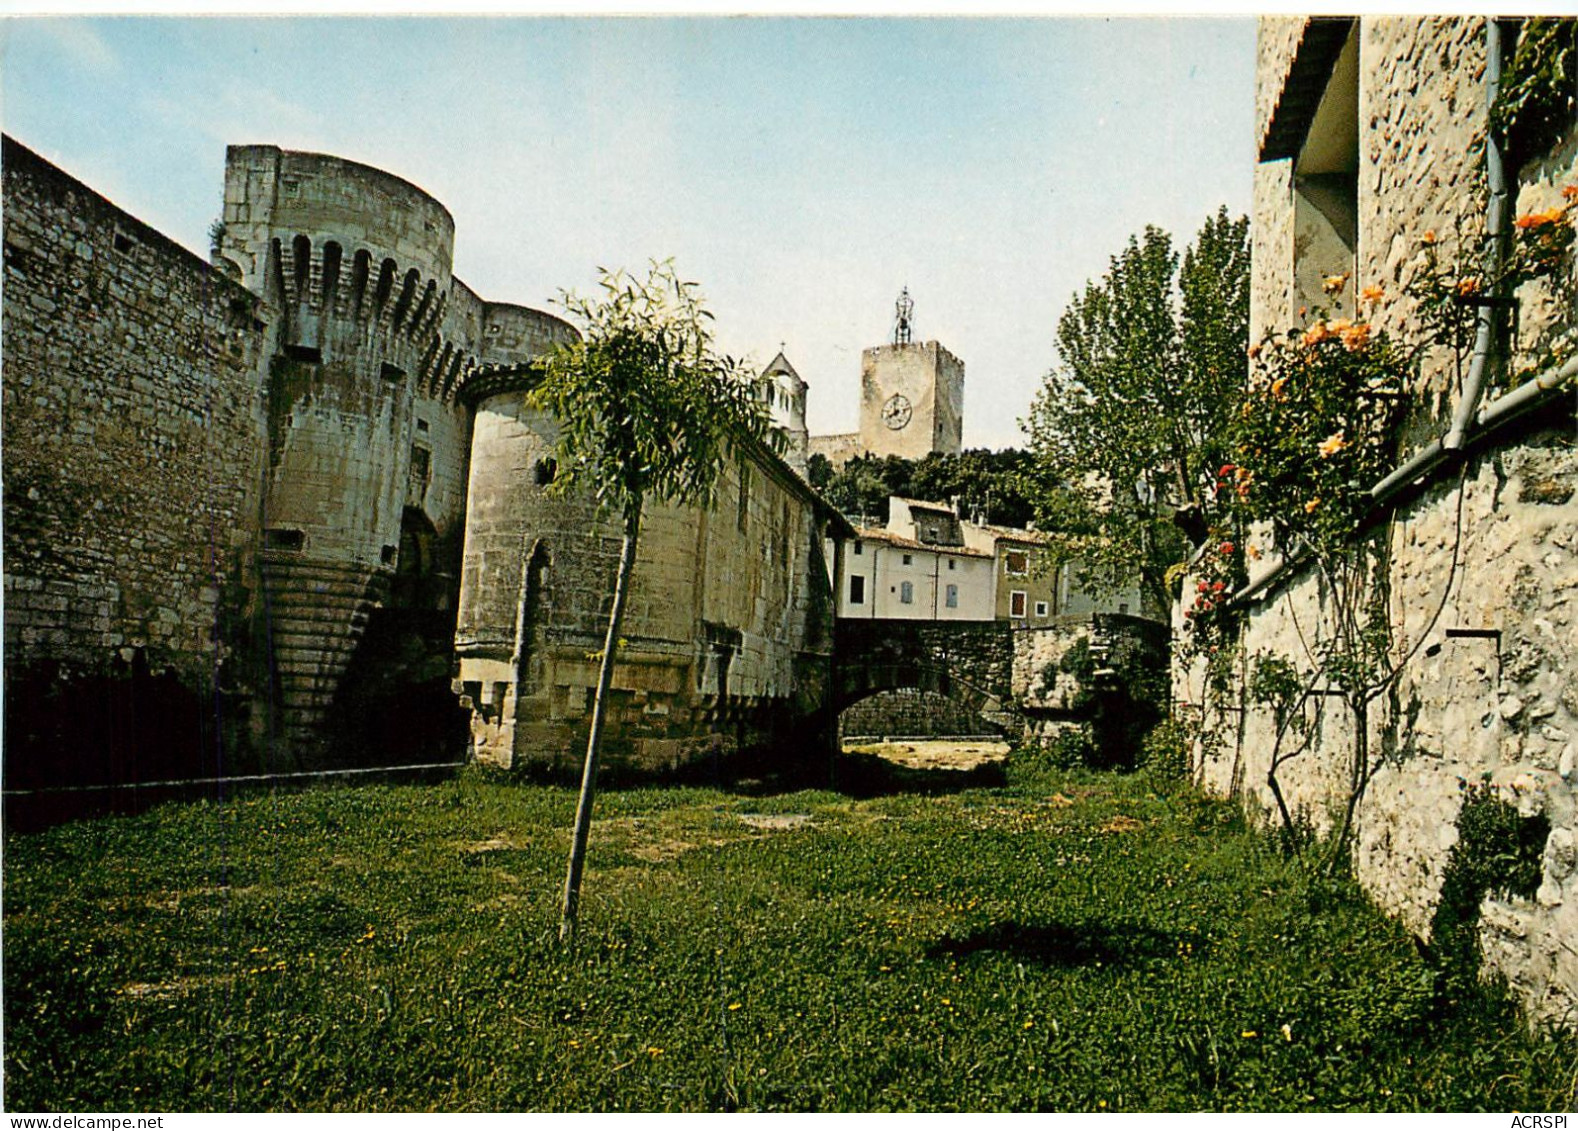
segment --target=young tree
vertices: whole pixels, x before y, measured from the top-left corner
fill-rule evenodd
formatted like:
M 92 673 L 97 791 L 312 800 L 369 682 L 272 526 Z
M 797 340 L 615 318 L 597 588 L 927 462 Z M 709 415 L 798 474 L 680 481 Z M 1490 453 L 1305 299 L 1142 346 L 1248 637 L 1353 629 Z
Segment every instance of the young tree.
M 622 547 L 595 696 L 563 900 L 560 941 L 573 942 L 594 797 L 598 757 L 620 628 L 640 534 L 643 506 L 648 498 L 681 505 L 708 505 L 724 464 L 738 445 L 779 443 L 737 360 L 715 352 L 708 313 L 694 283 L 681 281 L 670 261 L 652 264 L 645 280 L 601 268 L 600 295 L 588 298 L 564 291 L 558 303 L 581 326 L 581 340 L 560 346 L 545 360 L 541 379 L 530 395 L 535 406 L 553 413 L 559 425 L 556 491 L 590 491 L 604 510 L 620 513 L 623 525 Z
M 1181 512 L 1193 533 L 1202 532 L 1211 506 L 1212 469 L 1246 372 L 1249 249 L 1247 218 L 1232 220 L 1223 208 L 1203 226 L 1180 263 L 1168 233 L 1150 226 L 1111 261 L 1108 273 L 1073 297 L 1058 323 L 1056 341 L 1060 364 L 1050 372 L 1025 424 L 1044 480 L 1059 484 L 1039 504 L 1040 517 L 1066 559 L 1079 559 L 1086 575 L 1099 583 L 1122 585 L 1136 578 L 1161 606 L 1171 601 L 1164 577 L 1169 566 L 1184 559 L 1187 547 L 1172 514 Z

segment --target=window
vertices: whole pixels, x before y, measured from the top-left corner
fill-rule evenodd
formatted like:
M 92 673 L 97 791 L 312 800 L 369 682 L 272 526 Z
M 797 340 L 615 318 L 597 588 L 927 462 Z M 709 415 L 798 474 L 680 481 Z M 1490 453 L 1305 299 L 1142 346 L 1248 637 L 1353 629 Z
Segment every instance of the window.
M 267 528 L 264 532 L 264 545 L 265 549 L 288 551 L 301 551 L 304 547 L 304 532 L 298 529 L 288 528 Z
M 1010 598 L 1010 616 L 1014 618 L 1022 618 L 1026 617 L 1027 599 L 1027 593 L 1023 591 L 1011 591 Z
M 908 566 L 912 564 L 912 555 L 907 553 L 902 555 L 902 565 Z
M 864 604 L 864 587 L 865 577 L 858 575 L 851 575 L 849 579 L 850 583 L 849 604 L 854 605 Z
M 863 556 L 863 544 L 857 541 L 855 542 L 853 552 L 855 556 Z
M 536 485 L 543 486 L 551 484 L 556 477 L 556 461 L 550 457 L 537 460 L 534 468 L 533 477 Z
M 1041 601 L 1035 602 L 1035 616 L 1039 618 L 1044 618 L 1048 616 L 1048 606 L 1047 602 Z
M 430 480 L 431 460 L 430 451 L 424 447 L 413 445 L 411 451 L 408 486 L 411 493 L 418 498 L 424 494 Z
M 950 570 L 954 570 L 956 567 L 956 563 L 954 559 L 948 559 L 947 564 L 947 568 Z
M 1358 239 L 1359 97 L 1359 51 L 1356 19 L 1327 17 L 1310 20 L 1304 32 L 1258 156 L 1263 163 L 1291 159 L 1293 239 L 1286 245 L 1292 271 L 1292 308 L 1319 306 L 1337 314 L 1354 315 L 1354 286 L 1333 297 L 1324 293 L 1323 279 L 1355 270 Z
M 913 603 L 913 584 L 909 581 L 904 581 L 901 583 L 899 596 L 900 602 L 904 604 L 909 604 Z
M 1007 551 L 1004 558 L 1006 571 L 1009 575 L 1023 576 L 1028 574 L 1028 555 L 1023 551 Z
M 945 594 L 945 605 L 949 608 L 958 608 L 958 586 L 955 584 L 947 584 Z

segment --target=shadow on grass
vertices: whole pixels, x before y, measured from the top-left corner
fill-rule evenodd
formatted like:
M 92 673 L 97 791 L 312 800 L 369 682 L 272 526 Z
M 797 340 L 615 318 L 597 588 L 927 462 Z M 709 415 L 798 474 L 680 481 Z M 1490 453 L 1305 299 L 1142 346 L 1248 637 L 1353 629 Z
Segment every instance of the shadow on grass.
M 1138 925 L 1088 922 L 1077 925 L 1005 923 L 994 924 L 960 939 L 944 938 L 927 950 L 930 958 L 969 957 L 985 953 L 1002 954 L 1022 962 L 1051 967 L 1121 966 L 1176 957 L 1181 945 L 1197 941 L 1191 936 L 1177 935 Z

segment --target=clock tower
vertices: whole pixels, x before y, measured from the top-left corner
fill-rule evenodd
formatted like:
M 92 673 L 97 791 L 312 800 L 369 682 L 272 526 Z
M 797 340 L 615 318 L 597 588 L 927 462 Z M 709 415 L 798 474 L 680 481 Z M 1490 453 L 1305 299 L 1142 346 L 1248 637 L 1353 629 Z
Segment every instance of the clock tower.
M 912 340 L 913 303 L 906 287 L 896 303 L 892 343 L 862 351 L 862 376 L 860 444 L 868 453 L 881 457 L 891 455 L 917 460 L 933 452 L 957 454 L 961 451 L 964 363 L 935 341 L 917 343 Z

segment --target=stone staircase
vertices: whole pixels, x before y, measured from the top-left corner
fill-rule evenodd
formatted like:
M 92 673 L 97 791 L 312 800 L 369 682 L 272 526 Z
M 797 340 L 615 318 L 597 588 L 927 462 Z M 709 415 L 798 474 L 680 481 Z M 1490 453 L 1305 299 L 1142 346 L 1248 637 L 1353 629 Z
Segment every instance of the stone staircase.
M 377 568 L 305 559 L 293 553 L 265 554 L 263 564 L 267 646 L 282 708 L 281 733 L 294 753 L 310 755 L 320 752 L 324 740 L 323 725 L 373 609 L 387 598 L 390 574 Z

